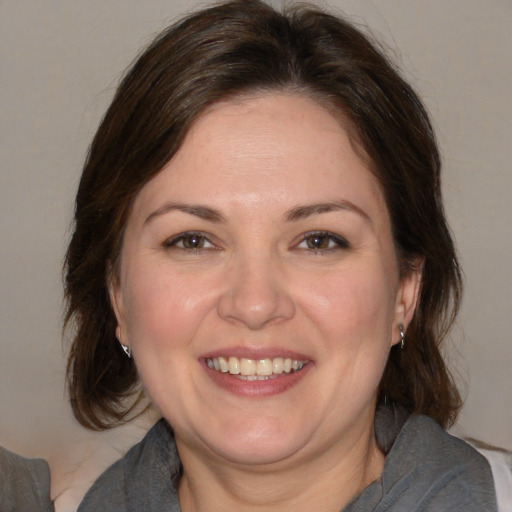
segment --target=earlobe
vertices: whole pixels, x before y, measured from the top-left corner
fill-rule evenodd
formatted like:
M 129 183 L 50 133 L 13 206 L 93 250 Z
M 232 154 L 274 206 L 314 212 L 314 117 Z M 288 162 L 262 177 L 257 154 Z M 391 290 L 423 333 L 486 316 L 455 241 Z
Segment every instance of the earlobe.
M 108 260 L 107 264 L 106 273 L 106 283 L 108 291 L 111 306 L 115 314 L 118 324 L 121 324 L 122 308 L 122 298 L 121 296 L 119 279 L 116 271 L 115 271 L 111 260 Z M 118 333 L 116 328 L 116 337 Z
M 408 326 L 411 321 L 418 302 L 421 286 L 423 262 L 423 258 L 417 257 L 406 274 L 402 277 L 397 294 L 395 312 L 395 320 L 393 329 L 394 333 L 400 324 L 406 332 Z M 393 344 L 400 342 L 404 339 L 393 336 Z
M 127 355 L 131 358 L 131 352 L 129 346 L 125 344 L 125 339 L 126 337 L 123 332 L 124 320 L 122 295 L 118 278 L 114 273 L 110 261 L 107 270 L 107 285 L 111 306 L 114 312 L 118 324 L 115 331 L 116 338 Z M 126 351 L 130 351 L 130 354 Z
M 121 331 L 121 327 L 118 325 L 115 330 L 116 338 L 119 342 L 122 349 L 125 353 L 128 358 L 131 359 L 132 357 L 131 347 L 123 342 L 123 335 Z

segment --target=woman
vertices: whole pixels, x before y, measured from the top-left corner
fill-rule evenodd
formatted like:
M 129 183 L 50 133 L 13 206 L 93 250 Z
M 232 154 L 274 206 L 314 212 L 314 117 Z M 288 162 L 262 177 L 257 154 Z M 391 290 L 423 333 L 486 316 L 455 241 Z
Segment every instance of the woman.
M 78 510 L 319 510 L 496 510 L 492 478 L 486 462 L 467 445 L 448 436 L 442 429 L 455 419 L 460 400 L 438 348 L 457 311 L 461 290 L 460 275 L 441 200 L 439 155 L 429 119 L 417 96 L 367 38 L 346 22 L 312 8 L 291 8 L 283 14 L 259 1 L 232 1 L 201 11 L 169 28 L 142 54 L 122 82 L 90 148 L 76 200 L 75 229 L 66 258 L 67 321 L 77 325 L 69 360 L 69 382 L 74 414 L 87 427 L 103 430 L 128 420 L 138 408 L 142 386 L 163 417 L 142 442 L 96 481 Z

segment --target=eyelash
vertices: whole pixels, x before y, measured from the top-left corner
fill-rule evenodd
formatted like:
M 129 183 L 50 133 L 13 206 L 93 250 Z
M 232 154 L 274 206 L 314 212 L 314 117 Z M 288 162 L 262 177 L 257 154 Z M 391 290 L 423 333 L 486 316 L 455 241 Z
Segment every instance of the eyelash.
M 167 249 L 176 248 L 181 250 L 193 252 L 198 252 L 204 249 L 208 249 L 215 248 L 215 246 L 208 238 L 205 233 L 192 231 L 193 232 L 185 232 L 166 240 L 162 245 Z M 199 244 L 203 244 L 203 246 L 199 247 L 192 246 L 188 247 L 186 245 L 186 239 L 190 241 L 195 238 Z M 204 247 L 205 243 L 212 247 Z
M 342 237 L 326 231 L 316 231 L 310 232 L 304 234 L 302 239 L 296 247 L 307 250 L 310 254 L 321 254 L 328 252 L 349 248 L 349 243 Z M 323 243 L 327 242 L 327 247 L 319 247 L 321 246 L 313 247 L 300 247 L 302 243 L 307 243 L 316 239 L 317 241 L 323 239 Z
M 307 252 L 315 255 L 349 248 L 349 243 L 342 237 L 326 231 L 314 231 L 303 234 L 301 241 L 295 247 L 299 249 L 307 250 Z M 216 247 L 209 239 L 205 233 L 201 232 L 192 231 L 181 233 L 176 236 L 166 240 L 163 244 L 164 248 L 169 249 L 175 248 L 181 250 L 196 253 L 202 250 L 216 249 Z M 301 247 L 303 243 L 307 244 L 311 242 L 315 243 L 315 239 L 317 243 L 317 247 L 313 246 Z M 322 247 L 323 243 L 327 245 Z M 203 246 L 207 243 L 207 247 Z

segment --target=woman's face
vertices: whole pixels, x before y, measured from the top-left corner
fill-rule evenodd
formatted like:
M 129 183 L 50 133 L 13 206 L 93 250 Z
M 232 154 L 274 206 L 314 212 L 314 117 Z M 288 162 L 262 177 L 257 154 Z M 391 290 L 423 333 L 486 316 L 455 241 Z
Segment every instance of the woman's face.
M 361 161 L 339 122 L 311 100 L 297 95 L 260 95 L 215 105 L 194 124 L 178 154 L 138 193 L 129 218 L 122 250 L 119 275 L 110 288 L 123 342 L 130 345 L 142 381 L 155 404 L 174 428 L 180 452 L 203 454 L 233 463 L 258 464 L 305 460 L 336 446 L 347 449 L 371 437 L 377 388 L 391 347 L 400 340 L 397 323 L 407 324 L 414 306 L 418 281 L 414 274 L 400 281 L 387 208 L 377 181 Z

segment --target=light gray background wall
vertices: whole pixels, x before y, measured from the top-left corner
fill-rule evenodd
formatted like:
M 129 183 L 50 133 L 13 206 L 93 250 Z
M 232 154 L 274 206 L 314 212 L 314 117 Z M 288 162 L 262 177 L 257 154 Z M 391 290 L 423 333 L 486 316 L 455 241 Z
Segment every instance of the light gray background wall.
M 150 419 L 120 433 L 94 434 L 83 431 L 71 418 L 64 391 L 64 361 L 60 332 L 62 304 L 60 270 L 72 212 L 72 202 L 86 148 L 113 93 L 118 78 L 140 47 L 177 15 L 199 3 L 173 0 L 22 0 L 0 0 L 1 111 L 0 122 L 0 248 L 0 444 L 30 456 L 42 456 L 50 460 L 56 479 L 65 483 L 70 469 L 88 457 L 82 466 L 90 478 L 138 436 Z M 448 215 L 456 237 L 466 275 L 466 299 L 453 337 L 452 360 L 467 399 L 457 429 L 461 433 L 512 449 L 512 276 L 510 261 L 512 250 L 512 146 L 511 142 L 512 104 L 510 97 L 512 78 L 512 0 L 333 0 L 328 4 L 347 13 L 356 23 L 365 20 L 388 46 L 422 95 L 433 116 L 443 153 L 445 166 L 444 187 Z

